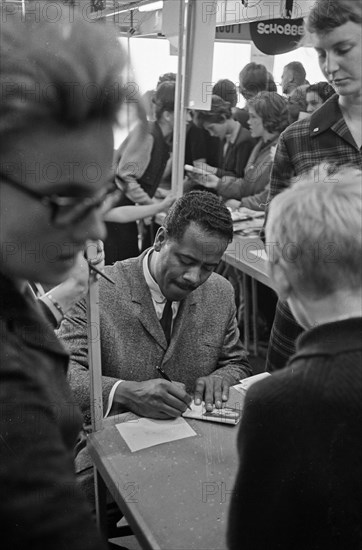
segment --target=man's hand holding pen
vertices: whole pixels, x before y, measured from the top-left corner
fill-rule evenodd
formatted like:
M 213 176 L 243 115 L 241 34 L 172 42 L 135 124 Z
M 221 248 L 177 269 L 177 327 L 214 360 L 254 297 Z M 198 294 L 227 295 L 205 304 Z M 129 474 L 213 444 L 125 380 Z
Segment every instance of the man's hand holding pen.
M 128 381 L 122 381 L 117 387 L 114 398 L 114 403 L 123 409 L 131 411 L 141 416 L 150 418 L 161 419 L 174 418 L 178 417 L 186 410 L 192 399 L 185 389 L 185 385 L 179 382 L 165 380 L 159 378 L 140 382 Z
M 163 370 L 162 366 L 157 366 L 156 369 L 163 379 L 168 381 L 172 383 L 173 382 L 166 372 Z M 189 404 L 187 404 L 187 408 L 191 410 L 191 408 Z

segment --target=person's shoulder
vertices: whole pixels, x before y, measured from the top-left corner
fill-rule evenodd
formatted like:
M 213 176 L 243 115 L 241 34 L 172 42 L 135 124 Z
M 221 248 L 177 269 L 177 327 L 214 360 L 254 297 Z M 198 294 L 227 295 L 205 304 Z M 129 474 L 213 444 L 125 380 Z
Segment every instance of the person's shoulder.
M 52 373 L 52 362 L 47 360 L 44 367 L 43 356 L 40 351 L 38 355 L 38 360 L 34 362 L 34 353 L 37 353 L 36 347 L 33 348 L 32 343 L 27 344 L 26 339 L 24 340 L 18 335 L 16 330 L 9 330 L 8 324 L 4 321 L 0 319 L 0 332 L 3 337 L 2 343 L 0 347 L 0 376 L 1 380 L 0 387 L 0 394 L 8 398 L 15 397 L 9 394 L 9 387 L 16 388 L 18 384 L 23 384 L 27 387 L 31 387 L 35 388 L 39 383 L 41 385 L 47 373 Z M 0 402 L 5 401 L 0 399 Z
M 226 278 L 222 276 L 217 273 L 213 272 L 205 283 L 200 287 L 204 293 L 217 293 L 220 297 L 220 295 L 227 296 L 233 296 L 234 291 L 232 286 L 230 282 Z
M 294 137 L 299 137 L 302 135 L 306 135 L 310 133 L 311 122 L 310 118 L 304 118 L 306 119 L 299 120 L 295 122 L 290 125 L 281 133 L 281 137 L 287 140 Z
M 269 376 L 255 383 L 248 391 L 248 398 L 253 401 L 261 399 L 264 401 L 267 399 L 278 402 L 283 395 L 287 392 L 291 394 L 294 390 L 298 392 L 300 389 L 301 378 L 303 377 L 303 365 L 296 365 L 295 368 L 286 367 L 279 371 L 273 373 Z
M 104 273 L 114 281 L 115 285 L 112 284 L 104 278 L 100 277 L 100 282 L 101 286 L 112 292 L 116 285 L 122 285 L 126 284 L 131 280 L 139 275 L 140 277 L 143 273 L 142 266 L 142 256 L 138 256 L 124 260 L 118 261 L 111 265 L 105 266 Z
M 252 138 L 250 130 L 246 129 L 241 123 L 240 126 L 238 134 L 238 138 L 237 140 L 239 143 L 247 141 L 252 141 L 254 144 L 255 140 L 256 139 Z
M 248 124 L 249 114 L 247 110 L 245 108 L 241 109 L 236 107 L 233 111 L 233 118 L 239 122 L 245 129 L 249 129 Z

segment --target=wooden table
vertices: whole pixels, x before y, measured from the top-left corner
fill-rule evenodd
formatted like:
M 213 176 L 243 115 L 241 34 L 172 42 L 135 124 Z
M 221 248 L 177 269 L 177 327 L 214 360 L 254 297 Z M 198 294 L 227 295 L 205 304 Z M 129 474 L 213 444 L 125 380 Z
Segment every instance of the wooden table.
M 226 250 L 223 256 L 224 261 L 242 272 L 242 279 L 244 306 L 243 314 L 244 318 L 244 344 L 247 351 L 252 350 L 255 356 L 258 352 L 258 338 L 257 315 L 258 308 L 257 297 L 257 289 L 256 280 L 274 289 L 273 283 L 268 274 L 267 260 L 265 256 L 264 246 L 261 240 L 257 237 L 243 237 L 235 233 L 233 240 Z M 250 329 L 249 327 L 250 309 L 252 314 L 252 319 L 254 339 L 252 347 L 250 343 Z M 248 283 L 248 278 L 251 278 L 251 303 L 249 298 Z
M 263 242 L 257 237 L 244 237 L 240 236 L 236 233 L 231 244 L 227 248 L 223 256 L 224 261 L 256 280 L 274 289 L 273 283 L 270 278 L 268 273 L 267 260 L 265 255 Z
M 135 535 L 144 549 L 151 550 L 226 550 L 226 538 L 227 515 L 238 464 L 236 445 L 238 426 L 234 426 L 194 420 L 187 420 L 197 435 L 192 437 L 148 448 L 132 453 L 120 435 L 114 424 L 122 421 L 121 416 L 105 420 L 103 429 L 89 436 L 89 450 L 97 470 L 125 516 Z M 245 396 L 231 387 L 229 404 L 242 409 Z

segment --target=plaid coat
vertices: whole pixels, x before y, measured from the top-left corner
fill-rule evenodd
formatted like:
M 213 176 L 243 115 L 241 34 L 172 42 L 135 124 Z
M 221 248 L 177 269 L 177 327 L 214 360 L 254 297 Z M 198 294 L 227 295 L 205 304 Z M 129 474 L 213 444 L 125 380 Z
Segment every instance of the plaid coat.
M 338 95 L 334 95 L 325 104 L 312 114 L 310 118 L 298 121 L 287 128 L 280 136 L 272 170 L 268 203 L 278 194 L 290 185 L 290 179 L 311 170 L 315 165 L 322 165 L 323 169 L 328 166 L 333 170 L 342 165 L 352 164 L 362 170 L 362 155 L 349 130 L 342 115 L 338 102 Z M 315 178 L 319 175 L 316 171 Z
M 328 167 L 328 172 L 334 172 L 339 166 L 350 164 L 362 170 L 362 151 L 357 145 L 346 124 L 338 103 L 338 95 L 334 95 L 309 118 L 295 123 L 290 126 L 281 134 L 276 153 L 272 170 L 268 203 L 278 194 L 289 186 L 291 178 L 303 174 L 319 164 L 323 170 Z M 277 308 L 269 345 L 266 368 L 269 372 L 284 367 L 288 359 L 295 352 L 295 339 L 302 332 L 302 328 L 296 323 L 287 305 L 279 302 Z M 326 177 L 325 173 L 316 168 L 314 174 L 316 183 L 319 177 Z

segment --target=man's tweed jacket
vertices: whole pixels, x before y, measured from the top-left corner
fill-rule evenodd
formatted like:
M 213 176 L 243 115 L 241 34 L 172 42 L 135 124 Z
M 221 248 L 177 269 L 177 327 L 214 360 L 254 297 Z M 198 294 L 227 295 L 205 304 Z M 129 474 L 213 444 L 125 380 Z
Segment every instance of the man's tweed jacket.
M 159 378 L 155 367 L 163 362 L 164 368 L 172 380 L 184 382 L 188 392 L 193 392 L 196 378 L 208 375 L 217 369 L 231 375 L 234 384 L 252 373 L 246 354 L 240 342 L 236 319 L 233 289 L 226 279 L 213 273 L 207 281 L 181 302 L 174 325 L 171 341 L 168 348 L 163 330 L 157 318 L 151 296 L 143 274 L 142 262 L 144 254 L 136 258 L 129 259 L 105 268 L 106 273 L 115 281 L 115 286 L 104 280 L 100 279 L 100 327 L 93 327 L 93 337 L 101 339 L 101 349 L 103 380 L 103 405 L 107 408 L 109 394 L 115 382 L 119 379 L 138 381 Z M 72 322 L 64 321 L 58 333 L 71 355 L 70 368 L 70 384 L 87 422 L 89 418 L 89 376 L 87 354 L 87 321 L 85 300 L 81 300 L 71 312 Z

